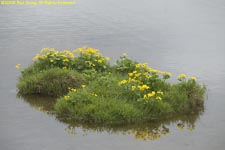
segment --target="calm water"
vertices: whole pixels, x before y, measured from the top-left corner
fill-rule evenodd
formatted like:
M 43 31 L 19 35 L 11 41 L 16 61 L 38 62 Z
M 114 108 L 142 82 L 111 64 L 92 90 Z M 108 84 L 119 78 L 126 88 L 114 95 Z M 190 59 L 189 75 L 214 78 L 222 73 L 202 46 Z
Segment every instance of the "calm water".
M 171 149 L 175 150 L 182 149 L 188 149 L 209 150 L 214 149 L 221 150 L 225 148 L 225 60 L 225 0 L 219 0 L 140 0 L 136 1 L 126 0 L 77 0 L 78 5 L 70 6 L 0 6 L 0 132 L 0 150 L 36 150 L 87 149 L 101 150 L 108 149 Z M 18 80 L 19 71 L 15 69 L 15 64 L 20 63 L 23 69 L 33 62 L 31 58 L 43 47 L 53 47 L 59 50 L 67 49 L 71 50 L 84 45 L 99 48 L 103 54 L 112 57 L 112 62 L 124 52 L 136 60 L 149 63 L 151 67 L 172 72 L 174 82 L 177 75 L 181 73 L 197 76 L 200 83 L 206 84 L 208 89 L 204 112 L 199 115 L 177 117 L 172 120 L 147 125 L 115 127 L 93 126 L 75 123 L 71 124 L 57 120 L 49 111 L 52 102 L 46 103 L 36 98 L 26 98 L 22 99 L 16 98 L 16 84 Z M 184 129 L 180 128 L 184 125 Z

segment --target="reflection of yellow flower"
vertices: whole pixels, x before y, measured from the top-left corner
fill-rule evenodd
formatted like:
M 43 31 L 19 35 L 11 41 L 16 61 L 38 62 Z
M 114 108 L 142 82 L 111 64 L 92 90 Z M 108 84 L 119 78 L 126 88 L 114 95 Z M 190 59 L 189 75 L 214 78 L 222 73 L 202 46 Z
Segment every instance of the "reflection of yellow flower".
M 183 130 L 184 128 L 184 124 L 178 123 L 177 126 L 178 129 Z
M 21 65 L 22 64 L 16 64 L 15 68 L 16 66 L 16 69 L 20 69 Z

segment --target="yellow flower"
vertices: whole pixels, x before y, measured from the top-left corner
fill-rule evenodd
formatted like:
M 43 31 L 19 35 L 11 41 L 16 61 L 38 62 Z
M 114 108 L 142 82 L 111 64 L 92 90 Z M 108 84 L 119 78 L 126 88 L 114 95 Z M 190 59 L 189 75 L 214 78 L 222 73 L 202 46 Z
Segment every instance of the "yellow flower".
M 150 97 L 153 97 L 155 95 L 155 91 L 151 91 L 153 92 L 147 94 L 149 98 Z
M 97 97 L 98 95 L 94 93 L 92 93 L 92 97 L 93 96 Z
M 85 85 L 81 85 L 82 88 L 85 88 L 87 86 Z
M 15 68 L 16 66 L 16 69 L 20 69 L 21 65 L 22 64 L 16 64 Z
M 146 68 L 147 67 L 147 63 L 140 64 L 142 65 L 142 68 Z
M 165 74 L 171 77 L 171 73 L 170 72 L 166 72 Z
M 136 88 L 136 86 L 132 86 L 132 90 L 133 92 Z
M 68 88 L 70 92 L 74 92 L 75 93 L 77 91 L 76 88 L 72 88 L 70 87 Z
M 119 82 L 119 85 L 122 85 L 127 83 L 127 80 L 123 80 Z
M 40 55 L 41 54 L 36 54 L 35 57 L 34 56 L 32 60 L 35 61 L 39 59 Z
M 136 64 L 136 66 L 135 64 L 136 68 L 139 68 L 141 64 Z
M 125 53 L 123 53 L 123 56 L 126 57 L 128 55 Z
M 137 77 L 141 76 L 141 73 L 137 73 L 136 72 L 135 77 Z
M 67 69 L 67 67 L 65 66 L 61 69 Z
M 144 76 L 148 79 L 152 77 L 149 75 Z
M 53 62 L 55 61 L 52 59 L 50 59 L 51 64 Z
M 186 77 L 186 75 L 184 74 L 180 74 L 178 77 L 178 79 L 185 79 Z
M 145 99 L 149 98 L 148 97 L 145 93 L 144 98 Z
M 162 99 L 162 98 L 158 96 L 157 95 L 156 100 L 161 101 Z
M 148 87 L 150 86 L 144 85 L 140 86 L 137 87 L 142 91 L 150 88 Z
M 128 73 L 129 77 L 132 77 L 133 75 L 133 73 Z
M 105 57 L 105 60 L 109 61 L 111 59 L 109 57 Z
M 163 95 L 163 92 L 161 91 L 157 91 L 157 94 L 159 94 Z
M 63 62 L 69 62 L 69 59 L 65 58 L 67 59 L 63 59 Z
M 98 63 L 102 63 L 103 61 L 104 60 L 100 59 L 99 58 Z
M 196 81 L 197 79 L 198 78 L 191 76 L 193 77 L 189 77 L 193 80 Z
M 64 98 L 66 100 L 68 100 L 70 97 L 71 96 L 65 95 Z

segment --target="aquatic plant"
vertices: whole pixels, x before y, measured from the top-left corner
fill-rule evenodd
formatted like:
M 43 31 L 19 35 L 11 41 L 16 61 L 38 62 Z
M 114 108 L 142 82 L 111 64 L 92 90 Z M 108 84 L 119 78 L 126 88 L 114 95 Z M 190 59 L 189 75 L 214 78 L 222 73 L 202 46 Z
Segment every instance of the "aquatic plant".
M 20 94 L 24 95 L 31 94 L 41 94 L 57 96 L 59 97 L 54 108 L 58 117 L 65 117 L 72 120 L 79 120 L 91 122 L 117 123 L 128 122 L 143 122 L 157 119 L 170 117 L 177 114 L 184 114 L 202 110 L 204 99 L 205 87 L 198 84 L 195 77 L 189 77 L 184 74 L 178 75 L 178 84 L 172 84 L 166 81 L 171 77 L 171 73 L 158 70 L 150 67 L 145 63 L 139 63 L 131 59 L 124 53 L 114 66 L 109 64 L 109 58 L 102 55 L 97 49 L 86 47 L 82 47 L 72 51 L 65 50 L 61 52 L 51 48 L 46 48 L 34 57 L 34 64 L 22 71 L 21 77 L 17 86 Z

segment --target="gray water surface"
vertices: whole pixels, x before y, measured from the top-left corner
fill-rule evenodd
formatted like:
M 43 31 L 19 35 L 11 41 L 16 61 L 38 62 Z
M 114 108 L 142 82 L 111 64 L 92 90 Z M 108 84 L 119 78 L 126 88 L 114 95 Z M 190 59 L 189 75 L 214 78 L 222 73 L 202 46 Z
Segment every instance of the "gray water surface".
M 77 0 L 77 5 L 67 6 L 30 6 L 20 5 L 4 6 L 0 5 L 0 119 L 0 150 L 33 150 L 92 149 L 96 150 L 115 149 L 171 149 L 175 150 L 186 149 L 210 150 L 212 149 L 223 150 L 225 146 L 225 73 L 225 0 L 219 0 L 140 0 L 136 1 L 128 0 Z M 187 130 L 188 122 L 183 130 L 176 126 L 183 120 L 179 118 L 150 126 L 147 131 L 153 131 L 155 127 L 162 129 L 163 125 L 170 131 L 156 140 L 137 139 L 135 133 L 131 133 L 133 129 L 137 131 L 139 127 L 114 128 L 114 132 L 111 128 L 92 127 L 76 123 L 72 125 L 58 120 L 48 112 L 43 105 L 33 100 L 20 99 L 16 97 L 16 86 L 20 72 L 14 68 L 17 63 L 22 64 L 22 69 L 32 63 L 32 58 L 42 47 L 53 47 L 59 50 L 67 49 L 72 50 L 85 45 L 99 49 L 103 54 L 112 58 L 112 64 L 124 51 L 132 58 L 141 62 L 147 62 L 152 68 L 172 72 L 172 83 L 181 72 L 191 76 L 196 76 L 199 82 L 207 86 L 207 95 L 204 112 L 198 116 L 194 116 L 195 120 L 186 119 L 194 125 L 193 131 Z

